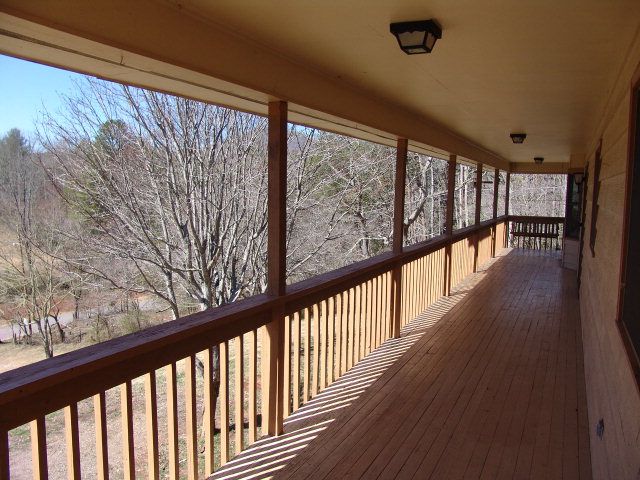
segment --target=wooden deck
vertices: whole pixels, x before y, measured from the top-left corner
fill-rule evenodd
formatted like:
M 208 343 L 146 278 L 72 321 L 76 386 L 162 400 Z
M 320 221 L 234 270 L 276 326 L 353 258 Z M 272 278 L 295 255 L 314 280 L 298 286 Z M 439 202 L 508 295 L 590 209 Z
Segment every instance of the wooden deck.
M 404 329 L 402 338 L 387 342 L 286 421 L 284 436 L 262 439 L 213 476 L 222 479 L 273 477 L 279 479 L 401 478 L 405 479 L 508 478 L 591 478 L 591 471 L 579 311 L 574 273 L 561 269 L 557 256 L 527 251 L 508 250 L 466 280 L 448 297 L 437 302 Z

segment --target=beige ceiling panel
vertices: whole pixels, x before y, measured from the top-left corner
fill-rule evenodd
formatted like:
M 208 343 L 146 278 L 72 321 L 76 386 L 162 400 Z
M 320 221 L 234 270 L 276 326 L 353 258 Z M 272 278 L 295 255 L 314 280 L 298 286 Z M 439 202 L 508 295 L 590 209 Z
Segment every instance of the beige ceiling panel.
M 207 78 L 214 78 L 270 98 L 284 98 L 304 109 L 293 113 L 299 121 L 340 119 L 335 128 L 346 125 L 391 144 L 396 136 L 408 136 L 415 144 L 506 168 L 507 162 L 531 164 L 533 156 L 543 156 L 552 163 L 567 164 L 572 154 L 584 154 L 607 98 L 640 25 L 640 0 L 429 0 L 277 0 L 189 0 L 85 1 L 1 0 L 0 9 L 153 61 L 172 64 Z M 443 37 L 430 55 L 404 56 L 388 30 L 389 22 L 436 18 L 443 26 Z M 518 129 L 529 134 L 524 145 L 512 145 L 507 134 Z

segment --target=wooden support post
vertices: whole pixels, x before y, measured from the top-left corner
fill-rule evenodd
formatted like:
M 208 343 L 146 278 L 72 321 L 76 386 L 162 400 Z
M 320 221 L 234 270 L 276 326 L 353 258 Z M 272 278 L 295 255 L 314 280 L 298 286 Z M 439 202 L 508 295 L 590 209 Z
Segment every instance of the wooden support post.
M 272 296 L 284 296 L 286 284 L 285 274 L 286 270 L 286 199 L 287 153 L 287 102 L 277 101 L 269 103 L 268 148 L 268 281 L 267 293 Z M 284 318 L 284 306 L 279 306 L 273 309 L 271 322 L 264 328 L 263 343 L 263 394 L 266 400 L 263 412 L 263 428 L 269 435 L 279 435 L 282 431 L 284 411 Z
M 493 215 L 492 215 L 494 219 L 497 218 L 498 214 L 498 207 L 499 185 L 500 170 L 495 168 L 494 174 L 494 182 L 493 205 Z
M 481 217 L 482 197 L 482 180 L 483 166 L 481 163 L 477 163 L 476 180 L 475 182 L 476 186 L 475 225 L 480 224 Z M 478 264 L 479 236 L 479 232 L 473 235 L 474 247 L 473 272 L 477 272 Z
M 492 218 L 495 220 L 497 217 L 498 206 L 499 184 L 500 170 L 496 168 L 494 171 L 494 180 L 493 203 L 493 209 Z M 492 228 L 492 236 L 491 253 L 491 257 L 494 258 L 496 254 L 496 238 L 497 226 L 495 223 Z
M 449 159 L 448 165 L 447 182 L 447 200 L 446 207 L 445 230 L 445 234 L 450 237 L 453 233 L 454 219 L 455 184 L 456 176 L 457 156 L 452 154 Z M 451 288 L 452 266 L 452 246 L 450 242 L 445 246 L 444 284 L 443 293 L 446 297 L 450 295 Z
M 408 147 L 408 140 L 400 137 L 397 141 L 397 150 L 395 180 L 394 209 L 393 248 L 393 254 L 401 254 L 403 250 L 404 232 L 404 217 L 406 174 L 406 163 Z M 392 270 L 392 298 L 390 311 L 393 322 L 392 336 L 395 338 L 400 338 L 400 327 L 402 312 L 402 289 L 401 287 L 402 267 L 401 263 L 397 263 Z
M 505 204 L 505 209 L 504 213 L 505 215 L 509 215 L 509 208 L 510 188 L 510 172 L 506 172 L 506 183 Z
M 505 209 L 504 214 L 508 216 L 509 215 L 510 185 L 510 172 L 506 172 L 506 182 L 505 205 Z M 507 220 L 505 223 L 505 230 L 504 228 L 505 235 L 503 241 L 503 246 L 504 248 L 508 247 L 509 230 L 510 222 Z
M 397 141 L 397 151 L 395 175 L 394 211 L 393 246 L 393 252 L 397 254 L 403 252 L 404 228 L 404 215 L 405 199 L 406 177 L 406 164 L 408 148 L 408 140 L 400 137 Z
M 475 183 L 476 185 L 476 190 L 475 221 L 475 225 L 479 224 L 481 220 L 482 193 L 482 183 L 483 165 L 480 163 L 477 164 L 476 177 Z

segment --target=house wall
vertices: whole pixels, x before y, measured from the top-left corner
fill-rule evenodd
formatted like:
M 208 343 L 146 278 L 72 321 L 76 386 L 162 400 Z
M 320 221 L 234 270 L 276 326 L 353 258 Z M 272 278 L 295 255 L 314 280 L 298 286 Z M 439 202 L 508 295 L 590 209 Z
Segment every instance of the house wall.
M 586 213 L 583 267 L 581 278 L 580 299 L 589 421 L 593 473 L 595 479 L 640 479 L 640 392 L 633 376 L 631 366 L 616 322 L 624 207 L 625 183 L 628 152 L 631 83 L 640 70 L 640 31 L 629 49 L 627 60 L 604 102 L 600 125 L 592 141 L 587 158 L 589 168 L 588 199 Z M 589 237 L 591 217 L 595 153 L 600 139 L 602 140 L 602 164 L 600 177 L 601 183 L 595 252 L 593 257 L 589 247 Z M 596 434 L 596 425 L 601 418 L 604 422 L 604 433 L 601 440 Z

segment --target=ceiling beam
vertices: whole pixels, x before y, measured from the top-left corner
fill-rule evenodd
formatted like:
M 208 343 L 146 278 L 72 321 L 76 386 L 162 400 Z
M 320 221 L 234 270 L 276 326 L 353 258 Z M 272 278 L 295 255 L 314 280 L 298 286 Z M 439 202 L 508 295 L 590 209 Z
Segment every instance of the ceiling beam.
M 566 174 L 569 170 L 569 163 L 553 162 L 545 162 L 539 165 L 534 163 L 526 162 L 510 162 L 510 172 L 516 174 L 520 173 L 525 174 Z
M 232 106 L 234 96 L 241 100 L 240 109 L 265 114 L 268 101 L 282 100 L 399 137 L 505 170 L 509 165 L 505 159 L 446 128 L 434 121 L 355 87 L 343 81 L 283 56 L 234 32 L 184 11 L 176 4 L 154 0 L 60 0 L 53 2 L 46 0 L 3 0 L 0 9 L 3 14 L 0 18 L 0 52 L 91 74 L 117 81 L 175 93 L 206 101 L 212 101 L 202 86 L 213 85 L 225 98 L 223 105 Z M 175 86 L 180 81 L 187 85 Z M 287 25 L 283 16 L 283 29 Z

